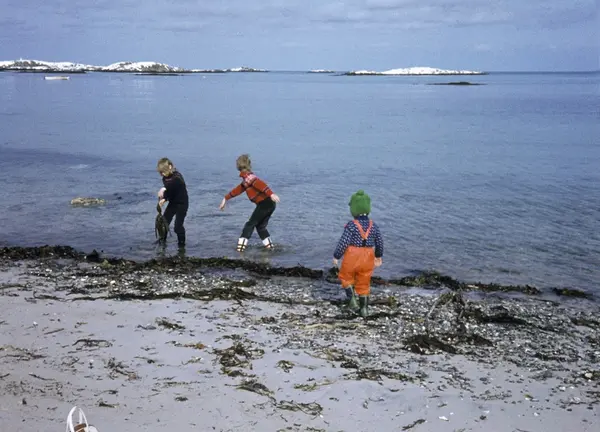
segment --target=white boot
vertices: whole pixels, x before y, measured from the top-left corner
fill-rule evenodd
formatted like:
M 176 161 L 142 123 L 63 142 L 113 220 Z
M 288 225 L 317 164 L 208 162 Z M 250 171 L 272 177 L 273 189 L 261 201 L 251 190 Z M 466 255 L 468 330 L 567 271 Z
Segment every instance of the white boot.
M 264 247 L 268 249 L 273 249 L 274 246 L 272 242 L 271 241 L 270 237 L 268 237 L 262 240 Z
M 241 237 L 238 239 L 237 250 L 239 252 L 243 252 L 247 246 L 248 242 L 248 239 Z

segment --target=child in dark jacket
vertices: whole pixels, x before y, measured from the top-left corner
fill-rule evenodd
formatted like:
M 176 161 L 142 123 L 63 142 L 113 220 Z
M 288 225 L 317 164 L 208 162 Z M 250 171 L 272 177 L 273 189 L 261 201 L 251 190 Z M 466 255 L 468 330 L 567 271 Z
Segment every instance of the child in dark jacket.
M 184 220 L 187 214 L 189 204 L 186 184 L 182 175 L 168 158 L 161 158 L 157 164 L 157 170 L 162 177 L 164 187 L 160 189 L 158 193 L 159 201 L 161 208 L 167 200 L 169 203 L 164 213 L 164 217 L 169 226 L 174 216 L 175 218 L 174 230 L 177 236 L 179 248 L 185 246 L 186 238 L 186 232 L 184 226 Z
M 273 246 L 267 226 L 271 216 L 275 210 L 276 204 L 281 201 L 278 196 L 272 192 L 269 186 L 252 172 L 251 161 L 247 154 L 243 154 L 237 158 L 236 163 L 237 168 L 242 181 L 239 185 L 226 194 L 219 207 L 221 211 L 224 209 L 227 201 L 232 198 L 246 192 L 247 196 L 256 206 L 252 214 L 246 223 L 238 240 L 237 249 L 238 252 L 244 252 L 250 238 L 255 228 L 264 246 L 271 250 Z
M 355 311 L 359 309 L 361 317 L 366 317 L 368 313 L 368 304 L 370 293 L 370 285 L 371 277 L 375 267 L 379 267 L 382 263 L 383 249 L 383 240 L 378 226 L 369 217 L 371 210 L 371 203 L 370 198 L 362 189 L 351 196 L 349 204 L 351 213 L 354 219 L 346 224 L 342 235 L 334 252 L 334 265 L 338 266 L 338 260 L 343 257 L 342 265 L 339 274 L 342 287 L 345 290 L 349 308 Z M 358 294 L 358 305 L 356 298 Z

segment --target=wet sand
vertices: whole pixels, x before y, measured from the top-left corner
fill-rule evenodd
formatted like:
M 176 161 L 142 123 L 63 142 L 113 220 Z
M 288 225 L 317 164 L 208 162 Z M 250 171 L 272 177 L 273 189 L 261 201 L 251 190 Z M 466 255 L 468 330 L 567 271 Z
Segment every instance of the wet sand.
M 276 276 L 239 269 L 212 268 L 173 262 L 140 266 L 57 257 L 20 259 L 5 251 L 0 257 L 0 430 L 19 430 L 25 421 L 31 430 L 62 430 L 69 408 L 79 404 L 100 432 L 130 429 L 153 431 L 187 429 L 221 431 L 596 431 L 600 402 L 600 307 L 594 300 L 475 292 L 443 297 L 449 301 L 432 308 L 443 291 L 374 286 L 370 319 L 365 320 L 341 309 L 338 302 L 342 297 L 338 287 L 319 277 Z

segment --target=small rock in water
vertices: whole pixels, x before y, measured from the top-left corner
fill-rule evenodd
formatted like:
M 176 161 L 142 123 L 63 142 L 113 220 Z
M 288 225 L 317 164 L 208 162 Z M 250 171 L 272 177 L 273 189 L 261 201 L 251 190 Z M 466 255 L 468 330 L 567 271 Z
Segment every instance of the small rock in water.
M 86 197 L 77 197 L 73 199 L 72 199 L 70 203 L 74 206 L 85 206 L 102 205 L 106 203 L 105 199 L 100 198 Z

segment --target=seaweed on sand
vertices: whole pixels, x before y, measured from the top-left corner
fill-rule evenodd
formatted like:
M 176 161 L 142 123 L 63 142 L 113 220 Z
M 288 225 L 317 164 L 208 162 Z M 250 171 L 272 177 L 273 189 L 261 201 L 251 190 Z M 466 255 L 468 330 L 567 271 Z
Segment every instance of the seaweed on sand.
M 333 384 L 333 383 L 334 382 L 327 379 L 321 382 L 317 382 L 313 379 L 309 379 L 309 381 L 313 381 L 309 384 L 296 384 L 295 383 L 294 388 L 309 392 L 317 389 L 320 387 Z
M 130 380 L 136 380 L 140 377 L 134 372 L 126 369 L 122 362 L 117 362 L 116 359 L 111 357 L 108 361 L 106 367 L 110 370 L 109 375 L 110 378 L 114 380 L 117 375 L 122 375 L 126 376 Z
M 97 297 L 76 298 L 72 300 L 79 300 L 83 299 L 88 300 L 102 299 L 128 301 L 129 300 L 150 300 L 173 299 L 180 299 L 180 298 L 206 301 L 215 300 L 234 300 L 239 301 L 243 300 L 258 299 L 256 294 L 237 288 L 225 288 L 218 287 L 210 289 L 184 292 L 177 291 L 165 292 L 118 292 L 105 296 Z
M 184 330 L 185 326 L 172 322 L 171 322 L 165 318 L 159 318 L 161 319 L 156 319 L 156 323 L 160 326 L 171 330 Z
M 12 346 L 10 345 L 0 346 L 0 358 L 5 357 L 10 357 L 15 358 L 19 361 L 28 361 L 46 358 L 45 355 L 38 354 L 31 350 L 26 349 Z M 8 352 L 5 355 L 4 352 Z
M 160 258 L 155 258 L 145 262 L 137 263 L 135 267 L 142 268 L 151 268 L 157 270 L 171 268 L 176 268 L 184 270 L 195 270 L 203 267 L 225 269 L 241 269 L 251 273 L 268 276 L 302 277 L 314 279 L 319 279 L 323 277 L 323 271 L 310 269 L 303 266 L 287 267 L 273 267 L 268 264 L 239 259 L 233 259 L 221 257 L 207 258 L 202 258 L 190 257 L 186 258 L 174 257 Z
M 80 344 L 80 343 L 84 345 L 84 347 L 111 347 L 112 343 L 106 340 L 84 338 L 86 339 L 79 339 L 75 342 L 73 344 L 74 346 Z
M 452 291 L 441 294 L 435 302 L 427 314 L 426 319 L 429 320 L 435 310 L 439 308 L 448 304 L 452 304 L 457 315 L 456 320 L 460 321 L 465 310 L 467 306 L 467 303 L 464 299 L 461 291 Z
M 276 408 L 283 409 L 293 411 L 300 411 L 305 413 L 309 415 L 316 416 L 322 413 L 323 409 L 321 405 L 315 402 L 309 403 L 299 403 L 291 401 L 282 400 L 276 404 Z
M 247 380 L 236 386 L 237 389 L 249 391 L 263 396 L 272 397 L 273 392 L 264 385 L 255 380 Z
M 292 368 L 294 367 L 294 363 L 290 361 L 284 360 L 280 360 L 277 364 L 277 366 L 283 370 L 284 372 L 289 373 Z
M 250 360 L 260 358 L 264 355 L 264 350 L 258 348 L 254 349 L 247 347 L 241 342 L 238 341 L 228 348 L 222 349 L 213 349 L 213 353 L 217 356 L 217 361 L 221 364 L 223 373 L 230 376 L 236 375 L 230 368 L 237 367 L 247 367 L 251 369 L 251 365 Z
M 398 372 L 388 371 L 380 369 L 368 368 L 363 369 L 359 369 L 355 374 L 357 380 L 361 380 L 363 379 L 367 380 L 380 381 L 384 377 L 395 380 L 406 381 L 412 382 L 414 379 L 407 375 Z
M 411 429 L 420 424 L 422 424 L 426 422 L 426 420 L 424 419 L 418 419 L 412 423 L 402 427 L 402 431 L 406 431 Z

